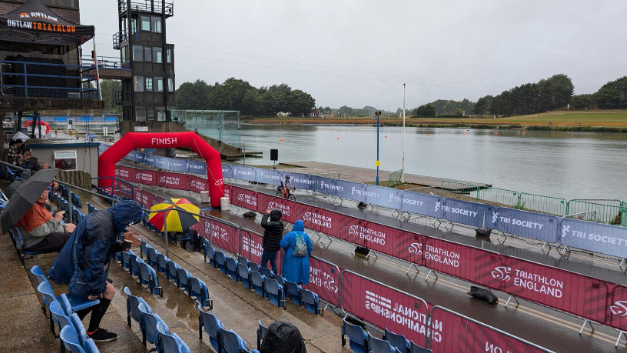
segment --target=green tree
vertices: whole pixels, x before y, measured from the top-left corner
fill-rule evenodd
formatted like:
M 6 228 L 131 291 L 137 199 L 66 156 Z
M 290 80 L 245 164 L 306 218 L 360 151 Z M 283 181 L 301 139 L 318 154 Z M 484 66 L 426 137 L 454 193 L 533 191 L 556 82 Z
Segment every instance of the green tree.
M 473 110 L 475 114 L 479 114 L 482 118 L 484 116 L 483 115 L 491 110 L 491 103 L 493 99 L 493 97 L 489 95 L 479 99 L 474 105 Z
M 570 78 L 563 74 L 558 74 L 547 79 L 543 79 L 538 82 L 538 87 L 539 107 L 536 112 L 549 110 L 566 107 L 571 101 L 574 90 L 574 86 Z
M 615 81 L 609 82 L 599 89 L 595 96 L 598 107 L 602 109 L 620 109 L 627 108 L 627 76 L 626 76 Z
M 289 110 L 293 116 L 299 116 L 303 115 L 308 116 L 312 111 L 315 106 L 315 99 L 310 95 L 306 93 L 301 90 L 294 90 L 290 92 L 289 103 Z
M 219 85 L 212 90 L 209 95 L 209 105 L 211 109 L 222 110 L 239 110 L 244 114 L 252 114 L 252 103 L 250 106 L 244 107 L 243 103 L 245 95 L 248 91 L 255 90 L 247 81 L 233 78 L 228 78 L 223 84 Z M 251 110 L 243 110 L 248 107 Z
M 419 107 L 415 110 L 415 115 L 419 117 L 432 117 L 436 116 L 436 110 L 435 105 L 431 104 L 426 104 Z
M 583 94 L 581 95 L 577 95 L 573 96 L 571 103 L 571 107 L 574 109 L 580 109 L 591 108 L 595 107 L 595 100 L 592 94 Z
M 209 109 L 209 96 L 213 87 L 209 85 L 203 80 L 197 80 L 193 83 L 187 82 L 182 84 L 176 91 L 176 105 L 177 109 L 201 110 L 205 110 Z
M 456 116 L 460 116 L 459 117 L 463 116 L 464 112 L 461 108 L 456 108 L 454 112 L 455 117 Z
M 122 105 L 116 105 L 115 98 L 115 92 L 121 92 L 121 82 L 117 80 L 106 80 L 102 80 L 100 84 L 100 88 L 102 95 L 102 99 L 104 103 L 104 108 L 106 112 L 111 113 L 115 113 L 122 114 Z
M 341 115 L 352 116 L 354 113 L 354 109 L 345 105 L 339 108 L 339 112 Z

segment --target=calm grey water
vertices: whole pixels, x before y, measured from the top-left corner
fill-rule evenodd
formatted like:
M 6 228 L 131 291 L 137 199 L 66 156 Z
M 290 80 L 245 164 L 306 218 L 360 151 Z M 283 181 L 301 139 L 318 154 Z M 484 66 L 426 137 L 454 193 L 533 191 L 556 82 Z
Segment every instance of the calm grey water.
M 493 130 L 407 128 L 405 139 L 405 164 L 407 173 L 486 183 L 501 188 L 566 198 L 602 198 L 627 200 L 627 134 L 536 131 L 500 130 L 496 136 Z M 242 140 L 248 150 L 263 151 L 263 159 L 247 159 L 245 164 L 258 165 L 270 165 L 269 152 L 270 148 L 279 148 L 279 162 L 306 161 L 316 161 L 370 168 L 375 168 L 376 152 L 376 126 L 270 126 L 242 125 Z M 380 131 L 380 152 L 381 168 L 385 170 L 397 170 L 401 168 L 401 127 L 382 127 Z

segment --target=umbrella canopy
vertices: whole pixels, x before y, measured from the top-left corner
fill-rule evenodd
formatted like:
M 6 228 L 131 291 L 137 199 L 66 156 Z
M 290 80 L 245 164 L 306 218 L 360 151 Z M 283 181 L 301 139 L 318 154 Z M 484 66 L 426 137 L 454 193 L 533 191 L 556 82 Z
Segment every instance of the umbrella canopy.
M 52 181 L 59 171 L 58 169 L 45 169 L 39 171 L 20 186 L 17 189 L 10 198 L 9 202 L 1 215 L 1 222 L 3 233 L 8 232 L 10 228 L 14 226 L 34 204 L 40 196 Z
M 12 140 L 22 139 L 20 140 L 25 141 L 29 139 L 29 137 L 25 134 L 20 131 L 19 131 L 13 136 Z
M 184 198 L 172 198 L 162 203 L 157 204 L 151 207 L 151 211 L 166 211 L 164 212 L 151 212 L 149 215 L 149 222 L 162 232 L 166 230 L 165 226 L 167 223 L 167 232 L 183 232 L 187 230 L 198 222 L 200 209 L 188 200 Z M 185 212 L 178 212 L 180 211 L 187 211 Z
M 29 169 L 25 169 L 27 170 L 22 171 L 21 175 L 5 189 L 5 195 L 10 199 L 17 189 L 23 184 L 32 176 L 32 171 Z
M 11 13 L 0 15 L 0 40 L 43 44 L 62 45 L 81 45 L 93 37 L 95 31 L 94 26 L 88 26 L 73 23 L 65 20 L 53 12 L 38 0 L 31 0 Z

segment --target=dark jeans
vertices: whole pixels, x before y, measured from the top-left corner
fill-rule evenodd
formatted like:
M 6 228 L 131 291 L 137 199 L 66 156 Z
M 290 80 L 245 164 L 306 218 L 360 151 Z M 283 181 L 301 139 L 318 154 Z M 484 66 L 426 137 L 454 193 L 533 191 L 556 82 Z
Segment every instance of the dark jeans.
M 71 235 L 64 232 L 55 232 L 57 233 L 52 233 L 45 237 L 43 240 L 27 249 L 24 249 L 24 251 L 30 251 L 39 253 L 60 252 L 63 247 Z
M 264 250 L 262 254 L 261 265 L 261 267 L 267 268 L 267 263 L 269 260 L 271 265 L 273 273 L 277 275 L 277 267 L 276 260 L 278 251 L 270 251 Z

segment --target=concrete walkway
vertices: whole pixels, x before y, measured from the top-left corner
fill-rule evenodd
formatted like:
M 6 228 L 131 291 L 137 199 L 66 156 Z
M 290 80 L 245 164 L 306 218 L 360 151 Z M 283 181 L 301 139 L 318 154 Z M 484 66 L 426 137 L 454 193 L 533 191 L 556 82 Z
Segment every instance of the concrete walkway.
M 337 178 L 344 180 L 362 183 L 374 182 L 376 174 L 376 168 L 362 168 L 328 163 L 308 161 L 306 162 L 298 162 L 280 163 L 280 165 L 298 167 L 295 169 L 290 169 L 290 171 L 307 174 L 312 174 Z M 441 188 L 444 180 L 474 185 L 483 188 L 492 186 L 489 184 L 480 183 L 469 181 L 463 181 L 411 174 L 405 173 L 405 183 L 415 184 L 426 187 Z M 379 174 L 380 181 L 388 181 L 390 177 L 390 172 L 385 170 L 380 169 Z

